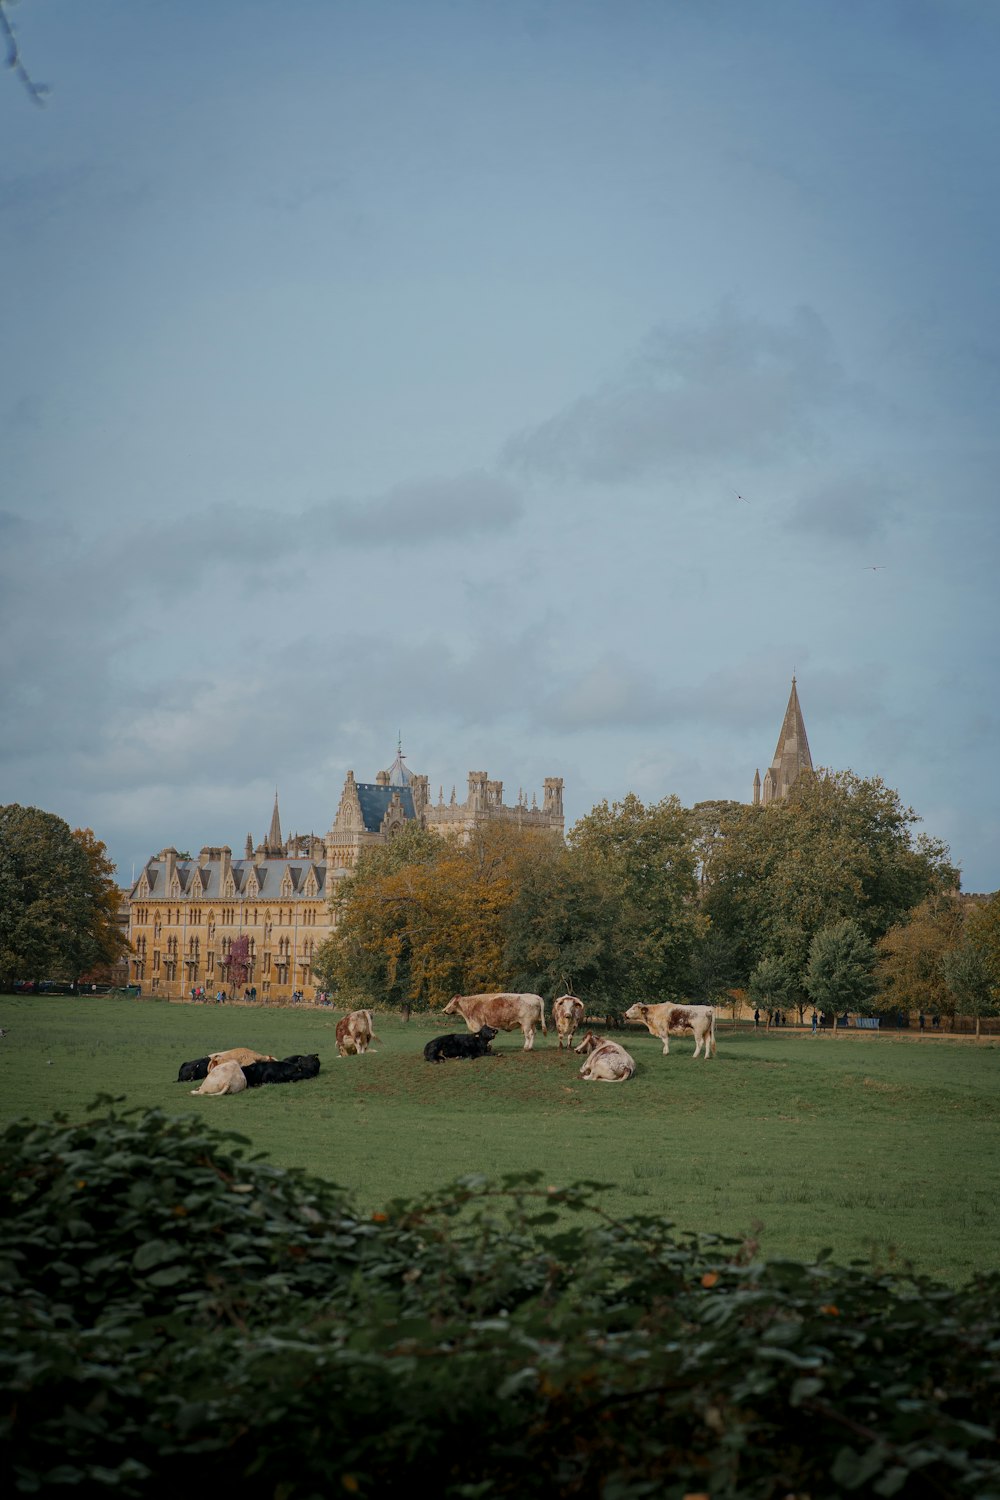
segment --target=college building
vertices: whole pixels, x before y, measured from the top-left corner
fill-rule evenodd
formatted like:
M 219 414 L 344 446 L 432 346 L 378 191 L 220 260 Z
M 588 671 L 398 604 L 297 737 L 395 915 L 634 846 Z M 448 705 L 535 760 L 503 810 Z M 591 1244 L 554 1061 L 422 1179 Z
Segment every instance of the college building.
M 489 779 L 487 772 L 469 772 L 466 800 L 459 802 L 454 788 L 447 802 L 440 788 L 436 804 L 430 799 L 428 778 L 409 771 L 400 747 L 393 764 L 371 783 L 360 783 L 349 771 L 330 832 L 282 838 L 277 793 L 267 837 L 255 846 L 248 834 L 242 858 L 234 858 L 231 846 L 205 846 L 194 859 L 169 846 L 147 862 L 128 894 L 130 983 L 141 985 L 143 993 L 182 999 L 203 988 L 209 997 L 229 988 L 228 960 L 234 940 L 247 938 L 248 986 L 255 988 L 258 1000 L 287 1000 L 298 991 L 306 1001 L 316 998 L 311 965 L 316 951 L 334 928 L 331 897 L 337 882 L 350 875 L 362 850 L 387 841 L 412 821 L 436 833 L 464 838 L 482 822 L 501 820 L 529 829 L 564 831 L 563 778 L 545 778 L 542 804 L 520 792 L 513 805 L 503 803 L 503 782 Z

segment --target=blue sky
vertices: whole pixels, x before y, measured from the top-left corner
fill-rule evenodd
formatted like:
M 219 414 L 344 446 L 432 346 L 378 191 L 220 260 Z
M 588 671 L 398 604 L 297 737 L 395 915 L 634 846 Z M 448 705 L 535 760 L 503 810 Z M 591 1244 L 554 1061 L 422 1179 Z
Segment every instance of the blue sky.
M 0 76 L 0 254 L 4 294 L 0 374 L 0 799 L 41 806 L 103 837 L 123 879 L 155 851 L 262 838 L 277 785 L 285 831 L 329 828 L 348 767 L 366 781 L 392 760 L 399 731 L 410 763 L 448 796 L 476 768 L 504 781 L 509 801 L 562 774 L 570 823 L 604 797 L 749 798 L 754 769 L 770 762 L 794 670 L 815 763 L 883 777 L 951 849 L 968 890 L 1000 886 L 998 740 L 998 207 L 1000 9 L 986 0 L 756 0 L 432 0 L 302 3 L 23 0 L 8 8 L 28 71 L 52 91 L 39 109 L 9 71 Z

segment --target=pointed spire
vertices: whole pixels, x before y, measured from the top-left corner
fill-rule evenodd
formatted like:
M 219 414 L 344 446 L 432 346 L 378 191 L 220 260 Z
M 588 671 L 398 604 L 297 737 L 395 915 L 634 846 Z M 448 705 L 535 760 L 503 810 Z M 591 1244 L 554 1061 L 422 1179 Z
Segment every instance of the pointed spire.
M 763 781 L 762 798 L 764 804 L 785 798 L 801 771 L 814 769 L 797 691 L 796 679 L 793 674 L 791 689 L 774 756 Z
M 272 853 L 279 853 L 283 848 L 278 803 L 278 793 L 276 788 L 274 806 L 270 826 L 266 842 L 268 851 Z
M 248 860 L 252 860 L 253 854 L 253 846 L 251 834 L 248 831 L 245 847 L 245 858 Z

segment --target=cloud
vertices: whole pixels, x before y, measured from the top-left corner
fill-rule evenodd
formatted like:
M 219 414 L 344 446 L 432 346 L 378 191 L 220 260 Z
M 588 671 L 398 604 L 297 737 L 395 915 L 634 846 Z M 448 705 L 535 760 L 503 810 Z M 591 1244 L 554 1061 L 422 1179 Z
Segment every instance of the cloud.
M 513 437 L 503 449 L 502 461 L 517 473 L 603 482 L 633 480 L 708 459 L 757 463 L 794 450 L 807 451 L 822 437 L 822 416 L 854 396 L 838 360 L 831 337 L 820 317 L 808 307 L 797 308 L 785 324 L 764 322 L 724 305 L 709 322 L 696 326 L 655 327 L 618 377 L 592 393 L 583 396 L 546 421 Z
M 108 566 L 117 577 L 128 577 L 138 548 L 156 564 L 145 574 L 145 586 L 173 596 L 194 591 L 209 570 L 220 565 L 240 570 L 247 585 L 273 577 L 273 569 L 313 556 L 321 549 L 381 550 L 464 543 L 477 537 L 499 536 L 513 530 L 523 514 L 523 501 L 509 480 L 481 471 L 402 484 L 365 500 L 335 499 L 296 511 L 215 505 L 198 512 L 189 511 L 117 543 Z
M 786 530 L 847 543 L 866 542 L 882 538 L 889 524 L 900 515 L 896 502 L 898 491 L 892 484 L 876 476 L 858 476 L 841 478 L 801 496 L 792 509 L 784 524 Z

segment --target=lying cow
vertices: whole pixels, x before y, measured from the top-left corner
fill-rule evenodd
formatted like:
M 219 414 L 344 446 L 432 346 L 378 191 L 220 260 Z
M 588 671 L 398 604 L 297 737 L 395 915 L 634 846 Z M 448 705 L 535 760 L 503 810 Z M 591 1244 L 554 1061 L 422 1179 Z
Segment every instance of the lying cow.
M 446 1034 L 429 1041 L 424 1048 L 425 1059 L 436 1063 L 446 1059 L 465 1059 L 493 1055 L 490 1051 L 491 1043 L 497 1032 L 488 1025 L 484 1025 L 472 1036 L 465 1034 Z
M 669 1055 L 669 1034 L 693 1033 L 695 1041 L 694 1058 L 703 1050 L 704 1059 L 716 1054 L 715 1013 L 712 1007 L 703 1005 L 684 1005 L 669 1002 L 649 1005 L 636 1003 L 625 1012 L 625 1020 L 642 1021 L 651 1033 L 663 1041 L 663 1055 Z
M 209 1069 L 209 1056 L 181 1063 L 177 1081 L 197 1081 L 206 1077 Z
M 318 1054 L 309 1055 L 293 1055 L 283 1060 L 270 1059 L 266 1061 L 244 1064 L 244 1071 L 247 1087 L 256 1087 L 267 1084 L 291 1083 L 310 1079 L 316 1077 L 320 1070 L 320 1060 Z
M 543 1035 L 547 1036 L 543 999 L 538 994 L 498 992 L 467 996 L 455 996 L 443 1010 L 444 1015 L 461 1015 L 472 1033 L 489 1026 L 495 1030 L 511 1031 L 520 1027 L 524 1036 L 524 1050 L 532 1050 L 536 1026 L 540 1026 Z
M 562 1050 L 564 1045 L 571 1048 L 576 1030 L 584 1021 L 584 1004 L 577 998 L 568 994 L 555 999 L 552 1004 L 552 1018 L 559 1036 L 559 1049 Z
M 241 1064 L 248 1063 L 274 1061 L 273 1055 L 267 1054 L 262 1054 L 251 1049 L 240 1047 L 210 1054 L 209 1056 L 208 1071 L 210 1072 L 222 1062 L 235 1061 Z
M 586 1081 L 604 1081 L 615 1082 L 626 1081 L 634 1075 L 636 1064 L 630 1054 L 617 1043 L 596 1035 L 588 1031 L 582 1042 L 573 1050 L 578 1054 L 586 1054 L 579 1076 Z
M 372 1012 L 368 1010 L 355 1010 L 338 1021 L 336 1027 L 336 1043 L 339 1056 L 362 1055 L 367 1049 L 373 1039 L 373 1025 Z
M 239 1063 L 235 1059 L 222 1062 L 208 1073 L 198 1089 L 189 1091 L 195 1095 L 222 1095 L 235 1094 L 247 1089 L 247 1080 Z

